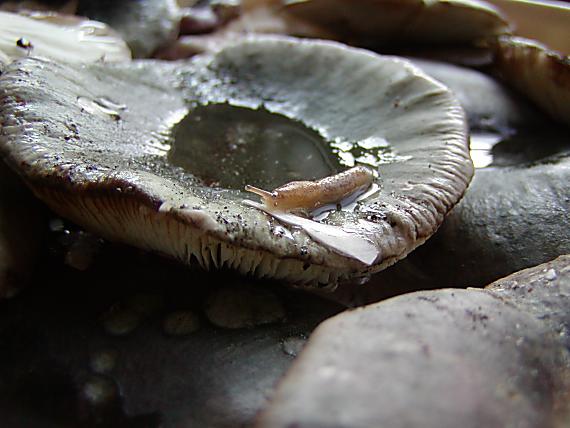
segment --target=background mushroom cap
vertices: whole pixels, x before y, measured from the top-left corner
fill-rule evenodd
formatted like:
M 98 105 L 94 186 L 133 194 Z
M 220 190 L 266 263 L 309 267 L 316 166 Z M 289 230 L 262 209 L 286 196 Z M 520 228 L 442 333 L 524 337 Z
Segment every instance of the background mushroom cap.
M 102 23 L 71 15 L 52 13 L 12 13 L 0 11 L 0 59 L 1 63 L 7 60 L 2 60 L 1 55 L 4 54 L 12 59 L 34 55 L 51 58 L 55 60 L 74 63 L 93 62 L 108 62 L 127 61 L 131 59 L 131 53 L 125 42 L 113 29 Z
M 369 46 L 398 45 L 409 43 L 430 44 L 454 44 L 471 43 L 477 40 L 495 36 L 509 31 L 508 25 L 496 8 L 484 2 L 468 0 L 439 0 L 435 1 L 411 0 L 290 0 L 284 2 L 284 12 L 337 33 L 342 40 Z
M 339 279 L 382 269 L 405 256 L 434 233 L 448 211 L 462 195 L 472 175 L 472 164 L 468 156 L 463 112 L 447 90 L 404 61 L 347 48 L 328 42 L 300 42 L 288 39 L 266 39 L 241 43 L 211 56 L 198 57 L 189 63 L 140 62 L 131 65 L 71 67 L 31 58 L 13 65 L 1 78 L 2 147 L 12 166 L 20 171 L 37 194 L 56 211 L 112 240 L 118 240 L 211 268 L 226 267 L 262 277 L 268 276 L 301 283 L 333 284 Z M 243 205 L 243 190 L 211 187 L 189 172 L 170 163 L 167 154 L 173 142 L 172 129 L 187 113 L 203 105 L 241 106 L 269 112 L 296 121 L 319 134 L 345 163 L 354 152 L 379 155 L 379 192 L 360 203 L 354 212 L 335 211 L 324 221 L 376 246 L 380 256 L 372 267 L 315 242 L 304 232 L 292 229 L 284 235 L 275 231 L 283 226 L 262 212 Z M 378 144 L 390 150 L 386 158 L 378 151 Z M 301 75 L 309 64 L 313 73 Z M 287 65 L 276 59 L 288 57 Z
M 379 426 L 402 427 L 418 426 L 439 428 L 488 426 L 565 427 L 570 413 L 568 394 L 570 383 L 567 319 L 567 310 L 570 282 L 570 258 L 566 256 L 500 281 L 487 291 L 449 289 L 407 294 L 376 304 L 342 313 L 322 323 L 311 336 L 307 345 L 279 385 L 270 405 L 262 413 L 258 427 L 364 427 Z M 548 319 L 550 312 L 555 315 L 554 323 Z
M 506 37 L 500 37 L 494 45 L 494 65 L 497 72 L 507 84 L 528 97 L 554 118 L 570 126 L 570 57 L 561 54 L 548 49 L 543 45 L 535 41 L 518 37 Z
M 81 15 L 107 23 L 123 36 L 133 53 L 134 57 L 142 58 L 151 56 L 157 49 L 175 40 L 178 33 L 179 24 L 181 13 L 176 0 L 123 0 L 119 2 L 106 0 L 80 0 L 77 13 Z

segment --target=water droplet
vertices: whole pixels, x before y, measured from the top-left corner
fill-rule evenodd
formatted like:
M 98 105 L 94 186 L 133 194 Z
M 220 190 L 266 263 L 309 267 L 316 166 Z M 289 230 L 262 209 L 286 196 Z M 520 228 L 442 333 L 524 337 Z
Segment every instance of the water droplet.
M 56 219 L 51 219 L 49 223 L 49 227 L 50 231 L 55 232 L 61 232 L 64 230 L 65 226 L 63 220 L 59 218 L 54 218 Z
M 105 405 L 117 397 L 117 388 L 115 384 L 112 380 L 97 376 L 88 380 L 83 386 L 81 393 L 84 399 L 91 404 L 96 406 Z
M 127 106 L 124 104 L 115 103 L 115 102 L 106 97 L 99 97 L 97 101 L 100 105 L 108 109 L 112 110 L 121 111 L 126 110 Z
M 545 276 L 546 280 L 551 281 L 555 280 L 557 278 L 557 274 L 555 270 L 553 269 L 549 269 L 545 274 Z
M 476 168 L 483 168 L 489 166 L 493 161 L 492 149 L 494 145 L 501 141 L 502 137 L 500 135 L 492 133 L 473 133 L 470 138 L 470 154 L 475 167 Z
M 96 373 L 103 374 L 107 373 L 113 370 L 116 364 L 117 358 L 117 353 L 114 351 L 102 351 L 95 354 L 91 357 L 90 364 L 91 369 Z
M 364 276 L 357 278 L 354 281 L 356 285 L 364 285 L 370 281 L 371 279 L 371 275 L 364 275 Z
M 120 336 L 128 334 L 135 330 L 138 326 L 140 322 L 140 315 L 136 312 L 128 308 L 124 308 L 119 305 L 115 305 L 104 314 L 102 320 L 104 329 L 111 335 Z
M 301 335 L 302 336 L 292 336 L 285 339 L 281 342 L 281 347 L 284 353 L 289 356 L 296 357 L 304 347 L 306 343 L 307 339 L 305 336 Z
M 97 100 L 93 100 L 87 97 L 79 96 L 77 100 L 78 105 L 85 111 L 89 113 L 100 117 L 107 118 L 117 121 L 120 119 L 120 114 L 116 109 L 110 108 L 102 104 Z

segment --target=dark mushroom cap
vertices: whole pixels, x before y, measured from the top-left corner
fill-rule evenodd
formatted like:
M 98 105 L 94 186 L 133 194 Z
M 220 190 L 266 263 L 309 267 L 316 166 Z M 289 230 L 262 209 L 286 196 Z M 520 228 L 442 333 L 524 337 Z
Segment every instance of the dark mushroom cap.
M 107 23 L 119 33 L 127 42 L 135 57 L 143 58 L 151 56 L 157 49 L 175 40 L 177 36 L 181 14 L 176 0 L 123 0 L 118 2 L 111 0 L 80 0 L 77 13 L 81 15 Z
M 434 1 L 410 0 L 284 0 L 284 12 L 338 34 L 341 40 L 372 46 L 399 45 L 408 43 L 431 44 L 456 44 L 471 43 L 480 39 L 491 38 L 509 32 L 509 26 L 496 8 L 484 2 L 468 0 L 438 0 Z
M 506 83 L 525 95 L 553 117 L 566 125 L 570 125 L 570 57 L 558 53 L 535 41 L 521 38 L 504 36 L 499 38 L 494 45 L 494 61 L 496 70 Z
M 329 42 L 306 42 L 273 38 L 242 42 L 213 55 L 198 57 L 187 63 L 140 62 L 113 66 L 92 65 L 77 67 L 31 58 L 12 64 L 0 79 L 0 116 L 3 127 L 2 148 L 11 165 L 22 174 L 38 196 L 59 213 L 107 238 L 170 255 L 187 263 L 196 262 L 206 268 L 228 268 L 262 277 L 272 277 L 298 283 L 335 284 L 339 279 L 378 271 L 402 258 L 432 235 L 465 190 L 474 170 L 468 155 L 463 112 L 448 91 L 405 61 L 348 48 Z M 374 163 L 378 170 L 378 192 L 357 203 L 355 211 L 334 211 L 324 220 L 310 223 L 325 230 L 325 241 L 306 229 L 284 226 L 270 215 L 242 204 L 247 195 L 240 180 L 234 185 L 225 173 L 233 168 L 259 182 L 286 176 L 285 171 L 260 159 L 244 169 L 232 156 L 225 158 L 231 164 L 223 168 L 223 160 L 192 146 L 199 138 L 194 132 L 202 115 L 212 114 L 217 128 L 236 109 L 247 116 L 264 114 L 305 127 L 312 136 L 324 140 L 312 145 L 313 154 L 332 161 L 325 165 L 331 171 L 346 169 L 352 158 Z M 281 150 L 278 160 L 285 161 L 296 152 L 297 143 L 286 147 L 260 145 L 251 150 Z M 205 180 L 204 175 L 213 173 L 230 182 L 224 187 Z M 172 155 L 186 151 L 186 161 L 198 160 L 187 170 Z M 351 254 L 351 246 L 364 247 L 365 256 Z M 178 122 L 176 139 L 172 130 Z

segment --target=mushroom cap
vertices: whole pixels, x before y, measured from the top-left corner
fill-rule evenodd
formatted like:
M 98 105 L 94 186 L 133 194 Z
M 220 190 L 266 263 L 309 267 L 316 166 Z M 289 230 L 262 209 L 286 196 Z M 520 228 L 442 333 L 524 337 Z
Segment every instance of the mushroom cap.
M 373 276 L 366 285 L 348 283 L 340 285 L 333 295 L 327 295 L 349 306 L 362 305 L 412 291 L 446 287 L 480 287 L 519 270 L 544 263 L 562 254 L 570 253 L 570 193 L 568 189 L 570 178 L 570 145 L 567 128 L 543 114 L 527 100 L 510 90 L 499 81 L 478 71 L 443 63 L 413 59 L 424 71 L 450 88 L 464 107 L 471 133 L 471 156 L 476 167 L 475 174 L 465 195 L 449 214 L 437 233 L 423 245 L 395 266 Z
M 423 71 L 449 88 L 457 98 L 465 112 L 471 133 L 477 133 L 488 132 L 506 136 L 548 126 L 548 118 L 543 114 L 521 95 L 516 93 L 494 77 L 474 69 L 439 61 L 414 58 L 409 59 Z
M 369 46 L 399 45 L 407 43 L 432 44 L 456 44 L 469 43 L 509 32 L 509 26 L 496 8 L 482 1 L 466 0 L 438 0 L 432 1 L 412 0 L 284 0 L 284 12 L 337 33 L 342 40 Z
M 291 368 L 282 380 L 256 426 L 273 428 L 297 426 L 334 427 L 417 427 L 436 428 L 525 425 L 531 427 L 549 426 L 562 427 L 568 420 L 570 405 L 567 399 L 570 378 L 567 328 L 570 285 L 570 257 L 565 257 L 504 280 L 487 291 L 448 289 L 407 294 L 365 307 L 344 312 L 320 324 Z M 554 323 L 547 319 L 552 311 L 560 322 Z M 529 291 L 534 304 L 527 303 Z
M 124 40 L 113 30 L 103 23 L 74 16 L 54 13 L 41 13 L 37 12 L 25 14 L 12 13 L 0 11 L 0 62 L 7 62 L 1 57 L 5 55 L 12 59 L 33 55 L 47 57 L 66 62 L 113 62 L 131 60 L 131 53 Z
M 516 271 L 543 263 L 562 254 L 570 253 L 570 194 L 567 183 L 570 179 L 570 144 L 567 127 L 557 123 L 534 107 L 529 101 L 508 90 L 505 84 L 479 72 L 450 65 L 419 61 L 417 65 L 450 88 L 459 99 L 466 112 L 471 132 L 471 154 L 477 168 L 468 193 L 450 214 L 442 227 L 430 242 L 428 248 L 423 248 L 416 261 L 424 273 L 429 271 L 432 278 L 431 283 L 448 286 L 480 286 Z M 442 255 L 446 262 L 441 262 Z
M 139 62 L 114 66 L 92 65 L 77 67 L 31 58 L 12 64 L 0 79 L 0 116 L 3 127 L 2 148 L 11 165 L 21 173 L 39 197 L 59 213 L 107 238 L 167 254 L 188 263 L 197 262 L 205 268 L 228 268 L 262 277 L 272 277 L 298 283 L 334 285 L 339 279 L 371 273 L 393 264 L 426 240 L 437 228 L 468 186 L 473 170 L 467 147 L 464 114 L 449 91 L 401 59 L 380 56 L 329 42 L 299 41 L 282 37 L 245 41 L 212 55 L 200 56 L 186 63 Z M 358 202 L 354 210 L 331 211 L 326 219 L 319 221 L 304 220 L 319 230 L 285 226 L 273 216 L 243 204 L 243 198 L 253 197 L 243 191 L 242 175 L 259 185 L 286 179 L 289 169 L 300 163 L 301 173 L 326 175 L 346 168 L 356 159 L 376 165 L 378 192 Z M 294 144 L 264 133 L 280 144 L 252 143 L 240 159 L 239 153 L 216 159 L 223 151 L 209 143 L 224 138 L 209 135 L 200 144 L 199 121 L 217 124 L 205 128 L 212 133 L 237 110 L 246 125 L 260 115 L 269 116 L 281 130 L 302 124 L 306 142 L 293 134 Z M 364 248 L 365 258 L 350 253 L 352 247 Z M 259 151 L 262 157 L 247 164 Z M 273 160 L 287 165 L 280 169 Z M 215 186 L 216 179 L 226 186 Z
M 570 58 L 554 51 L 535 41 L 521 38 L 504 36 L 499 38 L 493 45 L 494 49 L 494 61 L 496 70 L 505 82 L 529 98 L 554 118 L 570 126 Z
M 119 33 L 126 41 L 133 53 L 134 57 L 140 58 L 149 57 L 159 48 L 175 40 L 178 32 L 181 13 L 176 0 L 123 0 L 119 2 L 111 0 L 99 0 L 95 1 L 80 1 L 77 14 L 107 23 Z

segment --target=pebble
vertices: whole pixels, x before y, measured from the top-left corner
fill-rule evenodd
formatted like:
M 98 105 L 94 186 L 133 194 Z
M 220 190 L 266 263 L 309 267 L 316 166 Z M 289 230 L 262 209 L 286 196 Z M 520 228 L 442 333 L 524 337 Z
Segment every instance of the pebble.
M 212 293 L 206 301 L 204 310 L 209 321 L 213 324 L 219 327 L 231 329 L 249 328 L 261 325 L 273 323 L 281 321 L 285 318 L 285 310 L 282 304 L 279 300 L 276 295 L 267 290 L 251 287 L 225 287 L 217 290 Z

